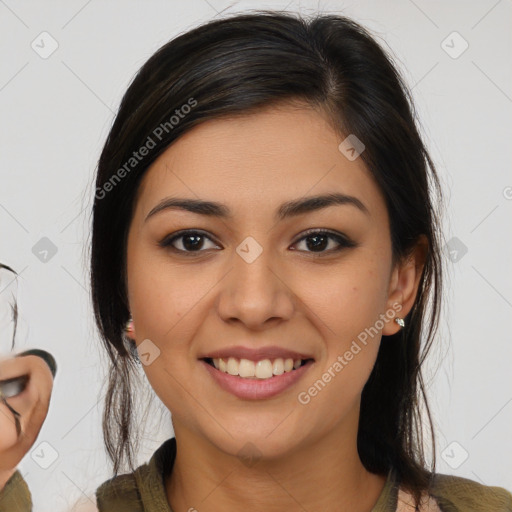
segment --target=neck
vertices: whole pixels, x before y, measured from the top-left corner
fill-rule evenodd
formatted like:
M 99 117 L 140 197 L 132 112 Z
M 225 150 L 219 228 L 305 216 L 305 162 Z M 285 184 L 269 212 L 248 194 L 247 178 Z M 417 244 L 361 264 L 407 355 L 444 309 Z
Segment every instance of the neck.
M 197 510 L 203 512 L 233 511 L 255 512 L 263 510 L 270 512 L 292 511 L 349 510 L 353 512 L 370 512 L 380 496 L 386 480 L 385 476 L 372 474 L 365 469 L 358 455 L 356 439 L 351 443 L 339 442 L 340 437 L 326 436 L 279 459 L 265 460 L 257 458 L 243 462 L 238 458 L 221 451 L 203 437 L 197 437 L 189 431 L 182 431 L 175 425 L 176 440 L 178 447 L 172 473 L 166 483 L 167 498 L 174 512 Z

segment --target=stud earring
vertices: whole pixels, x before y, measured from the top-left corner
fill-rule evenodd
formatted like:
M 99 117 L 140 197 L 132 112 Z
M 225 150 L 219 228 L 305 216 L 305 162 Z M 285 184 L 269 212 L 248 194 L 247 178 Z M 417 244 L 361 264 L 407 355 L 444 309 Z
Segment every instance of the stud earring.
M 405 323 L 403 319 L 399 317 L 396 317 L 394 320 L 399 326 L 403 328 L 405 325 Z
M 131 355 L 135 362 L 140 363 L 139 357 L 134 338 L 134 327 L 133 320 L 130 316 L 130 319 L 126 323 L 124 330 L 126 334 L 125 345 L 128 351 Z
M 133 319 L 131 317 L 126 323 L 124 330 L 129 335 L 133 335 L 134 331 L 133 323 Z

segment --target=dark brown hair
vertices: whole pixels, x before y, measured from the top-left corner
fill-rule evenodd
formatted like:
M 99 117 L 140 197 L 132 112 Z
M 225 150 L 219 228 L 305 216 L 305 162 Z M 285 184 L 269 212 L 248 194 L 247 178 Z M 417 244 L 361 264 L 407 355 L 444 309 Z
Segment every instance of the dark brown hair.
M 132 379 L 136 364 L 123 338 L 123 328 L 129 317 L 126 289 L 126 239 L 132 216 L 135 196 L 142 176 L 155 159 L 174 141 L 199 123 L 224 116 L 247 115 L 261 108 L 287 101 L 300 101 L 327 115 L 341 136 L 353 134 L 366 145 L 362 158 L 385 197 L 390 220 L 391 239 L 394 261 L 407 257 L 421 235 L 426 236 L 429 246 L 416 300 L 405 320 L 405 327 L 380 345 L 377 361 L 362 394 L 357 450 L 366 469 L 384 475 L 393 467 L 402 484 L 418 499 L 420 491 L 429 487 L 431 473 L 425 466 L 420 402 L 424 401 L 429 422 L 435 470 L 435 439 L 421 369 L 436 333 L 440 310 L 442 281 L 439 224 L 440 184 L 433 164 L 420 135 L 411 95 L 391 59 L 366 29 L 347 17 L 336 15 L 317 15 L 307 18 L 283 12 L 259 11 L 211 21 L 176 37 L 158 50 L 139 70 L 124 96 L 99 159 L 93 213 L 91 260 L 91 284 L 95 319 L 110 360 L 109 382 L 103 420 L 105 445 L 117 474 L 125 458 L 133 471 Z M 134 153 L 151 138 L 151 151 L 138 161 L 131 160 Z
M 15 345 L 16 332 L 17 328 L 18 314 L 18 308 L 16 298 L 13 294 L 13 300 L 9 304 L 11 311 L 11 315 L 13 323 L 13 329 L 11 346 L 11 350 L 13 350 Z M 18 275 L 14 269 L 7 265 L 0 262 L 0 270 L 4 269 L 14 274 L 16 279 Z

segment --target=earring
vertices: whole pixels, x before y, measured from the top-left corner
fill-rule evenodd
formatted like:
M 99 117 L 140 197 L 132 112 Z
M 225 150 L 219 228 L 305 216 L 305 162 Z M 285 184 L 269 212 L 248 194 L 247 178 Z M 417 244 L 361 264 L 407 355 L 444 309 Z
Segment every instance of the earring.
M 131 317 L 126 323 L 124 330 L 129 335 L 133 335 L 134 331 L 133 324 L 133 320 Z
M 403 319 L 399 317 L 396 317 L 394 320 L 399 326 L 403 328 L 405 325 L 405 323 Z
M 125 341 L 125 345 L 127 349 L 136 363 L 140 364 L 140 360 L 138 354 L 135 341 L 133 340 L 134 330 L 133 320 L 130 316 L 130 319 L 126 323 L 124 330 L 126 334 Z

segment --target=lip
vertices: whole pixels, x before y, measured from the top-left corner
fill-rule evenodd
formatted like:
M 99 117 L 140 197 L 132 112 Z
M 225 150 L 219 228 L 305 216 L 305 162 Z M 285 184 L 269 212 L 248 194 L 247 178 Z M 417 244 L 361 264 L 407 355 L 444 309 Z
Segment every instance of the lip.
M 203 359 L 208 358 L 213 359 L 218 358 L 222 358 L 226 360 L 231 357 L 250 360 L 255 362 L 260 360 L 267 359 L 273 360 L 279 358 L 288 359 L 286 358 L 299 359 L 315 359 L 312 355 L 285 349 L 283 347 L 275 346 L 262 347 L 255 349 L 242 346 L 236 346 L 232 347 L 221 349 L 199 356 L 198 359 Z
M 225 373 L 217 369 L 204 360 L 199 361 L 205 368 L 216 383 L 223 389 L 241 399 L 252 400 L 258 400 L 267 399 L 278 395 L 291 387 L 301 379 L 314 363 L 311 359 L 299 368 L 268 379 L 248 378 L 243 378 Z M 308 359 L 303 357 L 301 359 Z

